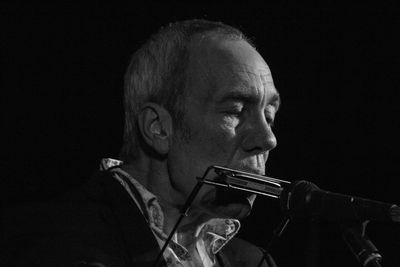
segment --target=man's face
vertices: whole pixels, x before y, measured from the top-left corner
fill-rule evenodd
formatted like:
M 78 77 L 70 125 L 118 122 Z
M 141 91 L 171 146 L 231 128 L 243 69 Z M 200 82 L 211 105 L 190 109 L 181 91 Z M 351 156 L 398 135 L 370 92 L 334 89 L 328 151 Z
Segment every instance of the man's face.
M 183 198 L 187 197 L 197 181 L 196 177 L 201 177 L 210 165 L 219 165 L 258 174 L 265 174 L 265 164 L 267 160 L 269 151 L 276 146 L 276 139 L 271 129 L 279 103 L 279 97 L 274 85 L 269 67 L 258 53 L 246 42 L 242 40 L 226 40 L 217 37 L 201 39 L 193 45 L 189 71 L 184 124 L 190 134 L 185 138 L 181 138 L 179 131 L 175 133 L 170 152 L 168 165 L 173 185 L 181 193 Z M 195 204 L 209 205 L 215 198 L 216 188 L 205 184 L 196 199 Z M 248 212 L 249 207 L 231 204 L 215 211 L 233 217 L 244 217 Z

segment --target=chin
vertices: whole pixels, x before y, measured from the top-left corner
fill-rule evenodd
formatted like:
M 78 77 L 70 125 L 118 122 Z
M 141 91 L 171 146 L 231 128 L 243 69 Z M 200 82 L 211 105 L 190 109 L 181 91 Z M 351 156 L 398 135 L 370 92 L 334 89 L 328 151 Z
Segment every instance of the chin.
M 212 208 L 214 214 L 219 217 L 224 218 L 244 219 L 245 218 L 249 215 L 251 211 L 251 206 L 248 204 L 236 203 L 232 203 L 222 206 L 217 206 Z
M 205 207 L 208 212 L 212 217 L 226 218 L 243 219 L 247 217 L 250 213 L 256 196 L 247 192 L 229 189 L 224 187 L 219 187 L 209 192 L 205 195 L 203 199 L 202 206 Z

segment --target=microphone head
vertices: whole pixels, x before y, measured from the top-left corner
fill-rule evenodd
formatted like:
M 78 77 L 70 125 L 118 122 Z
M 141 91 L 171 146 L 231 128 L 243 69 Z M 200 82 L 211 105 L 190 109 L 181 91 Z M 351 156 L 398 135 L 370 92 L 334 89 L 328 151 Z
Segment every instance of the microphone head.
M 319 218 L 320 220 L 332 222 L 362 222 L 368 220 L 372 220 L 386 222 L 400 222 L 400 209 L 397 205 L 342 194 L 321 190 L 314 184 L 310 182 L 301 180 L 293 183 L 282 191 L 280 199 L 281 208 L 286 215 L 292 218 L 303 219 L 310 219 Z
M 287 215 L 293 218 L 309 218 L 310 209 L 309 205 L 311 198 L 310 194 L 312 191 L 319 190 L 319 187 L 312 183 L 304 180 L 294 182 L 288 187 L 283 190 L 280 197 L 280 205 L 283 212 Z
M 396 205 L 392 205 L 390 208 L 390 214 L 392 221 L 397 223 L 400 222 L 400 207 L 399 207 Z

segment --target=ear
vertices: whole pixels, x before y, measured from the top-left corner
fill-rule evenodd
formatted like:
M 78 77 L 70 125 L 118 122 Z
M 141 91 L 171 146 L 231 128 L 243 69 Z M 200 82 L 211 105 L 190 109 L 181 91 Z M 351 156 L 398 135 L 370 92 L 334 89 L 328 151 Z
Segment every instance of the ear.
M 170 137 L 172 136 L 172 119 L 170 113 L 163 107 L 157 104 L 153 103 L 146 103 L 142 109 L 138 117 L 138 123 L 139 129 L 146 144 L 154 149 L 158 154 L 163 155 L 167 154 L 169 150 Z

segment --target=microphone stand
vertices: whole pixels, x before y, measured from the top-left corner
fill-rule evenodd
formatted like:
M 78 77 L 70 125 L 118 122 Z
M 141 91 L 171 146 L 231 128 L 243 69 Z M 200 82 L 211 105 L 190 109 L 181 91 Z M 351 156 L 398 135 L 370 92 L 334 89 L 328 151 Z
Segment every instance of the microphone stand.
M 155 267 L 160 264 L 164 252 L 183 219 L 188 213 L 189 209 L 198 193 L 204 184 L 219 186 L 266 196 L 273 198 L 279 199 L 284 188 L 291 185 L 291 182 L 260 175 L 240 171 L 220 166 L 210 166 L 206 171 L 202 177 L 196 177 L 197 183 L 186 200 L 180 211 L 180 215 L 170 234 L 167 238 L 156 259 L 153 265 Z M 382 257 L 374 245 L 365 233 L 367 221 L 359 225 L 360 224 L 343 225 L 343 239 L 357 259 L 364 267 L 381 267 L 380 262 Z M 263 256 L 259 264 L 260 267 L 262 262 L 268 258 L 268 252 L 273 244 L 283 233 L 290 221 L 291 217 L 288 213 L 274 231 L 271 239 L 266 248 L 262 249 Z M 207 178 L 212 169 L 215 173 L 214 179 Z
M 381 267 L 380 261 L 382 260 L 382 256 L 380 254 L 378 250 L 366 234 L 365 232 L 368 221 L 365 222 L 348 226 L 344 225 L 342 226 L 343 230 L 343 234 L 342 236 L 345 242 L 359 262 L 365 267 Z
M 185 203 L 180 210 L 180 215 L 176 223 L 171 231 L 171 232 L 165 242 L 156 259 L 153 265 L 155 267 L 157 266 L 162 262 L 160 261 L 164 252 L 172 238 L 180 224 L 184 217 L 188 215 L 187 213 L 191 205 L 198 193 L 204 183 L 204 179 L 198 179 L 198 181 L 193 189 L 190 194 Z
M 285 216 L 277 227 L 273 232 L 273 236 L 272 237 L 265 248 L 266 249 L 260 248 L 263 254 L 263 255 L 257 266 L 258 267 L 262 266 L 263 262 L 266 261 L 268 262 L 268 254 L 272 246 L 278 238 L 282 235 L 284 231 L 287 227 L 290 221 L 290 217 L 286 216 Z

